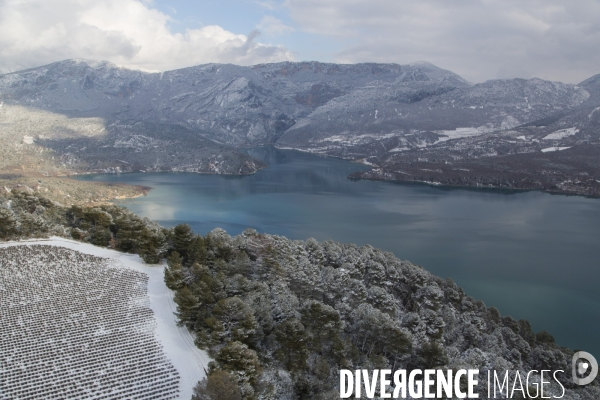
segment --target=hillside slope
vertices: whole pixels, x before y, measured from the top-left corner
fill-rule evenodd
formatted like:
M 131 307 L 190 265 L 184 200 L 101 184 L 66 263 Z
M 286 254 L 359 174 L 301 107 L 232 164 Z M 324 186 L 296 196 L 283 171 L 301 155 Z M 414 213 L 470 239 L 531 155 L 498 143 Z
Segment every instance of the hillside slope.
M 534 79 L 493 80 L 473 85 L 453 73 L 425 62 L 406 65 L 388 64 L 332 64 L 312 62 L 265 64 L 248 67 L 212 63 L 158 74 L 124 69 L 106 62 L 69 60 L 0 76 L 0 112 L 18 114 L 21 121 L 34 121 L 27 126 L 4 117 L 0 139 L 7 144 L 10 165 L 23 164 L 36 168 L 77 171 L 168 170 L 236 174 L 251 173 L 265 166 L 235 148 L 269 144 L 345 158 L 371 165 L 375 168 L 358 177 L 475 186 L 520 188 L 600 196 L 600 165 L 597 160 L 600 143 L 600 77 L 593 77 L 577 85 Z M 62 121 L 61 135 L 48 119 Z
M 90 209 L 60 207 L 38 195 L 0 194 L 0 239 L 19 239 L 49 235 L 68 236 L 100 246 L 141 255 L 148 262 L 156 263 L 168 257 L 165 284 L 175 291 L 178 321 L 195 333 L 196 345 L 207 350 L 214 360 L 207 373 L 248 398 L 285 399 L 339 399 L 339 369 L 479 369 L 482 378 L 489 371 L 511 371 L 511 383 L 517 370 L 524 376 L 531 370 L 564 370 L 556 375 L 566 390 L 563 399 L 595 400 L 600 398 L 599 380 L 587 386 L 577 386 L 571 380 L 570 365 L 573 352 L 555 343 L 548 332 L 533 332 L 529 322 L 501 315 L 496 309 L 468 296 L 452 280 L 436 277 L 421 267 L 370 246 L 359 246 L 311 239 L 301 241 L 247 230 L 233 238 L 220 228 L 204 236 L 196 235 L 185 224 L 167 230 L 120 207 L 106 205 Z M 545 385 L 545 395 L 561 396 L 562 390 L 556 381 Z M 480 398 L 486 397 L 486 387 L 479 385 Z M 207 382 L 198 385 L 199 393 L 207 388 Z M 539 374 L 533 373 L 533 382 L 539 385 Z

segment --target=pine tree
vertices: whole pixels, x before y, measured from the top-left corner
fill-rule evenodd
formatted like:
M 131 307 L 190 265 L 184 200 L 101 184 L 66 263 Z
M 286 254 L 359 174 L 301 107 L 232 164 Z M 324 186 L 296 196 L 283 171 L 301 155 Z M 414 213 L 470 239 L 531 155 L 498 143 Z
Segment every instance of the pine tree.
M 180 224 L 175 226 L 173 230 L 173 249 L 185 260 L 187 260 L 190 247 L 194 239 L 194 235 L 191 227 L 187 224 Z
M 89 222 L 93 227 L 102 227 L 107 228 L 113 224 L 113 219 L 111 215 L 103 209 L 96 207 L 90 209 L 86 209 L 83 213 L 83 218 Z
M 14 212 L 5 208 L 0 208 L 0 238 L 4 239 L 13 237 L 17 232 L 17 220 Z
M 447 354 L 444 348 L 437 342 L 432 342 L 423 344 L 417 353 L 418 357 L 419 357 L 421 366 L 425 369 L 430 369 L 436 367 L 440 367 L 444 365 L 448 362 Z
M 248 307 L 240 298 L 236 296 L 218 301 L 213 310 L 213 315 L 218 321 L 222 327 L 220 335 L 226 341 L 232 338 L 242 342 L 246 341 L 250 336 L 254 334 L 257 324 L 253 316 L 251 311 Z
M 307 305 L 301 310 L 302 320 L 302 324 L 306 327 L 309 338 L 310 347 L 321 354 L 323 350 L 330 349 L 332 342 L 339 340 L 339 335 L 342 325 L 339 313 L 334 308 L 317 301 L 309 301 Z
M 143 228 L 139 236 L 140 240 L 138 246 L 139 248 L 138 253 L 146 263 L 159 263 L 167 248 L 167 243 L 165 235 L 162 228 L 155 229 L 157 228 L 150 225 Z
M 137 253 L 141 247 L 140 234 L 144 230 L 145 226 L 138 216 L 126 214 L 119 217 L 115 222 L 117 232 L 116 235 L 118 249 L 126 252 Z
M 238 341 L 230 342 L 219 351 L 215 358 L 215 360 L 219 368 L 234 374 L 243 382 L 247 382 L 251 384 L 255 384 L 261 371 L 261 366 L 257 355 L 255 351 L 248 348 L 248 346 Z
M 174 301 L 177 305 L 177 310 L 176 314 L 179 319 L 179 324 L 184 324 L 189 327 L 193 326 L 197 318 L 198 302 L 197 298 L 193 294 L 191 290 L 186 286 L 176 291 Z
M 227 372 L 222 370 L 214 370 L 208 377 L 199 382 L 194 389 L 192 400 L 242 400 L 242 393 L 237 380 L 234 376 Z
M 184 285 L 183 279 L 182 258 L 180 257 L 178 252 L 174 252 L 167 258 L 167 266 L 164 271 L 164 280 L 167 287 L 172 290 L 176 290 L 181 289 Z
M 308 355 L 306 331 L 304 325 L 298 320 L 293 318 L 285 321 L 278 326 L 275 331 L 275 335 L 281 347 L 276 353 L 276 357 L 283 362 L 287 369 L 292 370 L 304 370 L 306 367 L 306 362 Z
M 188 255 L 186 265 L 189 266 L 195 264 L 193 263 L 205 264 L 207 260 L 207 247 L 206 240 L 200 235 L 198 235 L 193 238 L 188 247 Z

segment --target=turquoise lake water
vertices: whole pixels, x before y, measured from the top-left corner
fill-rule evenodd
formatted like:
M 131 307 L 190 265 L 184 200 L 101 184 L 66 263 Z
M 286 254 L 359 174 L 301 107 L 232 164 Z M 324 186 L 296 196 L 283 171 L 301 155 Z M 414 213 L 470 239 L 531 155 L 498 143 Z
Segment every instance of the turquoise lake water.
M 295 239 L 317 238 L 364 245 L 369 244 L 392 252 L 398 257 L 420 265 L 437 275 L 452 278 L 469 294 L 517 319 L 528 319 L 536 330 L 546 330 L 553 334 L 559 344 L 600 356 L 600 345 L 597 341 L 600 322 L 600 199 L 553 195 L 537 192 L 516 192 L 441 188 L 415 184 L 348 180 L 347 175 L 366 167 L 345 161 L 297 152 L 266 148 L 247 150 L 255 157 L 265 160 L 270 166 L 250 176 L 224 176 L 181 173 L 141 173 L 84 176 L 80 179 L 146 185 L 155 188 L 146 197 L 119 202 L 136 213 L 168 226 L 186 222 L 202 235 L 218 226 L 235 235 L 250 227 L 262 232 L 282 235 Z

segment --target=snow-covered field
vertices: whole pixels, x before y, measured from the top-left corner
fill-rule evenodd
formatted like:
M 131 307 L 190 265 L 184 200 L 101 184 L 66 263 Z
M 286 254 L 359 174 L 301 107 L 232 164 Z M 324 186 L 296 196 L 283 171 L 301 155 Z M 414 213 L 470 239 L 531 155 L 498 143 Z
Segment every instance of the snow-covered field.
M 569 147 L 550 147 L 542 149 L 541 148 L 541 152 L 545 152 L 543 153 L 549 152 L 560 151 L 565 150 L 571 148 Z
M 562 139 L 566 137 L 575 135 L 578 131 L 578 129 L 574 127 L 570 128 L 569 128 L 556 131 L 549 134 L 543 138 L 541 139 L 546 140 L 558 140 Z
M 144 264 L 140 257 L 61 238 L 0 243 L 0 310 L 2 317 L 0 351 L 0 398 L 38 399 L 63 398 L 91 399 L 108 398 L 190 398 L 194 384 L 203 377 L 210 359 L 206 353 L 195 347 L 192 336 L 184 327 L 177 327 L 172 293 L 163 282 L 163 267 Z
M 400 152 L 410 150 L 410 148 L 408 147 L 398 147 L 394 148 L 388 151 L 391 152 Z
M 437 143 L 455 139 L 479 136 L 484 134 L 490 131 L 490 129 L 483 127 L 466 127 L 464 128 L 457 128 L 454 130 L 448 130 L 434 131 L 438 134 L 444 136 L 438 139 Z

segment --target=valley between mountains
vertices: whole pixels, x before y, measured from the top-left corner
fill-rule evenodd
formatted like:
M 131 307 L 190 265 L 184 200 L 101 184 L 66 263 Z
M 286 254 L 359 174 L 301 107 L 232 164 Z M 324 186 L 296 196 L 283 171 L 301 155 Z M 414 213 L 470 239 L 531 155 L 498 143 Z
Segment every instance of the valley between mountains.
M 144 171 L 180 171 L 234 175 L 251 174 L 267 165 L 245 153 L 243 148 L 270 145 L 338 157 L 370 165 L 370 170 L 353 174 L 351 178 L 420 182 L 442 185 L 541 190 L 556 193 L 600 196 L 600 74 L 576 85 L 535 79 L 492 80 L 473 85 L 454 73 L 424 62 L 406 65 L 388 64 L 329 64 L 312 62 L 265 64 L 246 67 L 224 64 L 211 64 L 158 73 L 129 70 L 107 62 L 68 60 L 36 68 L 0 75 L 0 174 L 45 177 L 86 173 Z

